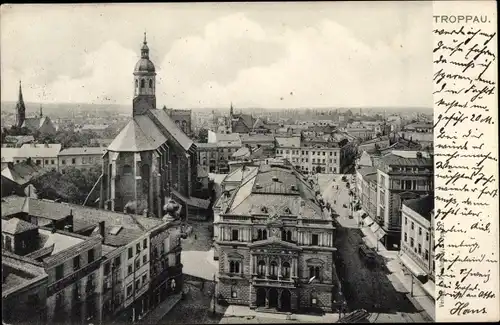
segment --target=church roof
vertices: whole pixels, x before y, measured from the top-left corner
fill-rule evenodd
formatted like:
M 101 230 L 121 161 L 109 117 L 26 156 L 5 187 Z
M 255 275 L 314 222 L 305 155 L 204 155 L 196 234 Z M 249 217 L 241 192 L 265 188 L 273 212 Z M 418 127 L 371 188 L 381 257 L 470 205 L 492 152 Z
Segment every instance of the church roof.
M 134 116 L 115 138 L 108 148 L 109 151 L 126 152 L 134 152 L 155 150 L 166 141 L 166 139 L 161 132 L 147 116 Z
M 161 123 L 170 134 L 186 151 L 189 150 L 194 143 L 174 122 L 170 117 L 166 111 L 162 109 L 153 109 L 148 111 L 152 113 L 152 114 L 157 120 L 157 121 Z
M 153 63 L 149 59 L 145 58 L 141 58 L 136 64 L 135 67 L 134 72 L 155 72 L 155 67 Z
M 31 130 L 37 130 L 41 127 L 42 127 L 44 123 L 47 118 L 48 117 L 44 116 L 42 117 L 36 117 L 26 118 L 22 126 L 23 127 L 25 127 Z

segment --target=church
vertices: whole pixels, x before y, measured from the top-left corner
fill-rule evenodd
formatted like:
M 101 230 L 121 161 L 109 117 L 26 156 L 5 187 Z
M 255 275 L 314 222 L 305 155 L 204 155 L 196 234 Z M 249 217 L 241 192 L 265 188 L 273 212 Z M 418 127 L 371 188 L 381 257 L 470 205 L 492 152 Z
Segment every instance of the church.
M 156 77 L 155 66 L 149 57 L 149 50 L 145 33 L 140 57 L 133 72 L 134 94 L 132 112 L 132 118 L 111 143 L 103 157 L 103 170 L 101 179 L 100 200 L 100 207 L 108 210 L 128 212 L 161 218 L 164 206 L 169 199 L 173 199 L 181 205 L 180 215 L 185 219 L 189 216 L 205 214 L 210 202 L 192 196 L 197 186 L 197 169 L 198 165 L 196 145 L 175 123 L 169 115 L 166 109 L 156 109 Z
M 16 111 L 16 122 L 15 126 L 18 128 L 27 128 L 31 132 L 38 132 L 42 134 L 56 134 L 56 128 L 50 118 L 50 117 L 43 115 L 42 107 L 40 106 L 39 116 L 31 117 L 26 118 L 26 109 L 24 101 L 22 92 L 21 81 L 19 83 L 19 94 L 15 109 Z

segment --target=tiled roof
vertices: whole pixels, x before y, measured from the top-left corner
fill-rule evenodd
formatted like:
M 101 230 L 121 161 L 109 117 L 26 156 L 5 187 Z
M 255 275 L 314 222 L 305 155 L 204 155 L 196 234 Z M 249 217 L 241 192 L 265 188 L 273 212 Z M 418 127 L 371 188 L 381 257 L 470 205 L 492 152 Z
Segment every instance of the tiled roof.
M 38 130 L 43 124 L 46 118 L 45 116 L 41 117 L 37 117 L 25 118 L 25 120 L 22 126 L 27 128 L 31 130 Z
M 59 154 L 59 156 L 80 155 L 103 155 L 106 151 L 106 149 L 101 147 L 70 147 L 72 148 L 63 149 Z
M 260 214 L 264 214 L 262 207 L 267 207 L 269 214 L 287 214 L 286 210 L 289 209 L 290 213 L 308 219 L 324 219 L 325 215 L 322 211 L 315 198 L 313 191 L 297 173 L 293 170 L 279 167 L 272 167 L 268 165 L 262 165 L 257 175 L 243 182 L 236 191 L 226 213 L 239 215 Z M 293 184 L 297 190 L 290 189 Z M 278 177 L 278 180 L 273 180 L 273 177 Z
M 199 148 L 217 148 L 217 144 L 215 143 L 196 143 L 196 147 Z
M 2 217 L 22 212 L 24 207 L 31 216 L 42 217 L 51 220 L 61 220 L 72 214 L 75 222 L 78 219 L 84 220 L 89 224 L 97 224 L 101 221 L 104 221 L 111 226 L 115 226 L 121 225 L 125 227 L 133 228 L 142 230 L 146 229 L 150 229 L 163 224 L 163 220 L 152 218 L 148 218 L 136 215 L 131 215 L 123 213 L 71 204 L 65 203 L 60 203 L 47 200 L 42 200 L 15 196 L 11 196 L 2 199 Z M 75 227 L 74 232 L 79 231 Z
M 256 175 L 258 171 L 259 167 L 255 166 L 245 166 L 245 168 L 239 168 L 230 173 L 224 178 L 223 183 L 228 182 L 239 182 L 243 181 L 247 178 Z
M 403 204 L 423 217 L 430 222 L 431 218 L 431 213 L 434 209 L 434 196 L 432 195 L 428 195 L 421 198 L 407 200 L 403 202 Z
M 155 109 L 147 111 L 159 121 L 171 135 L 186 151 L 190 149 L 194 142 L 179 128 L 176 125 L 165 110 Z
M 47 277 L 47 275 L 42 264 L 28 258 L 20 256 L 2 249 L 2 266 L 8 275 L 2 283 L 2 297 L 6 297 L 11 293 L 28 286 Z
M 243 134 L 242 133 L 241 138 L 242 143 L 251 142 L 255 143 L 270 142 L 274 142 L 274 136 L 270 135 L 258 134 L 248 135 L 250 134 Z
M 19 185 L 23 185 L 27 183 L 32 179 L 47 171 L 42 168 L 34 163 L 29 164 L 29 163 L 25 161 L 14 165 L 10 168 L 9 166 L 2 170 L 1 174 L 5 177 L 13 181 Z
M 128 122 L 128 123 L 120 132 L 109 146 L 108 150 L 112 151 L 121 152 L 135 152 L 155 150 L 157 148 L 166 140 L 159 144 L 155 145 L 154 138 L 147 134 L 161 134 L 161 132 L 153 125 L 151 129 L 143 130 L 137 121 L 135 117 Z
M 301 145 L 301 141 L 300 137 L 276 137 L 277 146 L 279 147 L 283 147 L 287 148 L 291 147 L 295 147 L 299 148 Z
M 23 144 L 21 148 L 19 148 L 19 152 L 17 153 L 17 157 L 21 157 L 26 158 L 30 157 L 33 158 L 42 157 L 40 158 L 49 157 L 57 157 L 62 148 L 61 144 Z
M 377 173 L 377 168 L 373 167 L 365 167 L 358 169 L 358 171 L 363 177 L 369 174 Z
M 112 229 L 120 225 L 110 225 L 108 226 L 105 221 L 104 235 L 104 239 L 103 243 L 110 246 L 115 247 L 119 247 L 124 246 L 144 235 L 144 231 L 136 228 L 122 227 L 118 233 L 114 234 L 110 233 Z M 74 219 L 74 229 L 82 229 L 89 228 L 93 226 L 95 230 L 95 233 L 98 233 L 99 225 L 98 223 L 89 222 L 83 219 Z
M 2 232 L 3 232 L 14 235 L 38 228 L 37 226 L 33 224 L 17 218 L 12 218 L 8 220 L 1 219 L 1 224 Z
M 249 157 L 251 152 L 249 148 L 245 146 L 240 148 L 235 152 L 232 155 L 233 158 L 240 158 Z
M 390 166 L 414 166 L 416 167 L 433 166 L 433 161 L 429 158 L 408 158 L 397 155 L 391 152 L 379 158 L 379 163 L 384 164 Z

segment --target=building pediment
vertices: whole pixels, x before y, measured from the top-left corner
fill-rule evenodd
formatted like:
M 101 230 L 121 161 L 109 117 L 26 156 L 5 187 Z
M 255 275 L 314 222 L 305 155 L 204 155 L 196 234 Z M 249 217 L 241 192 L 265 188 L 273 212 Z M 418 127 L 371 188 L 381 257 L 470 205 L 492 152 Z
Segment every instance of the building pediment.
M 269 238 L 271 239 L 262 240 L 254 242 L 248 245 L 251 249 L 256 249 L 260 248 L 268 250 L 277 250 L 275 251 L 284 250 L 301 250 L 301 248 L 295 244 L 293 243 L 288 242 L 275 238 Z

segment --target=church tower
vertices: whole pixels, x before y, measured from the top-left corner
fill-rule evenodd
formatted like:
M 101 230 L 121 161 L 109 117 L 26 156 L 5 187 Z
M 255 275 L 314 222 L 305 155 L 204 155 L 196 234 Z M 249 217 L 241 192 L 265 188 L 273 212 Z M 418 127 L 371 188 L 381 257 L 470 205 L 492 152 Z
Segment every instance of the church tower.
M 23 124 L 25 120 L 25 112 L 26 110 L 23 98 L 21 86 L 21 81 L 19 81 L 19 95 L 18 100 L 16 106 L 16 127 L 20 128 Z
M 156 74 L 154 65 L 149 58 L 149 49 L 147 44 L 146 33 L 144 33 L 144 38 L 143 45 L 141 49 L 141 57 L 137 63 L 134 70 L 134 88 L 133 111 L 133 116 L 145 114 L 149 109 L 156 109 L 155 84 L 155 78 Z

